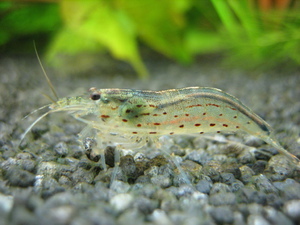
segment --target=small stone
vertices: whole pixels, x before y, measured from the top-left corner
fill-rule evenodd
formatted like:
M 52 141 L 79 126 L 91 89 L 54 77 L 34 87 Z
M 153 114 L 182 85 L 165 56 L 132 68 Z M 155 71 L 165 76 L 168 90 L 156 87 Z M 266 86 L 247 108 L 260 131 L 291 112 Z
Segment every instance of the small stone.
M 218 193 L 211 195 L 210 195 L 209 199 L 209 203 L 215 206 L 226 205 L 234 205 L 236 203 L 236 199 L 235 194 L 231 193 L 224 193 L 220 192 L 222 193 Z
M 275 224 L 282 225 L 280 224 L 289 225 L 294 225 L 294 223 L 286 216 L 281 212 L 277 210 L 270 206 L 266 206 L 265 208 L 264 206 L 264 214 L 267 219 L 272 223 L 270 224 Z
M 0 210 L 0 214 L 2 214 L 1 212 L 8 213 L 10 212 L 13 206 L 14 201 L 14 197 L 10 195 L 4 195 L 0 193 Z
M 91 184 L 94 180 L 94 173 L 93 175 L 92 171 L 83 169 L 84 168 L 77 168 L 77 170 L 73 172 L 71 176 L 70 177 L 72 181 L 76 183 L 81 182 L 85 182 Z
M 160 209 L 155 209 L 157 210 L 154 210 L 151 216 L 153 222 L 156 224 L 173 225 L 173 224 L 167 215 L 164 211 Z
M 230 187 L 232 192 L 236 192 L 240 190 L 240 189 L 244 187 L 244 184 L 239 180 L 237 180 L 231 184 Z
M 295 167 L 294 167 L 288 159 L 280 154 L 281 155 L 276 155 L 271 158 L 268 163 L 266 169 L 266 171 L 270 173 L 270 178 L 274 181 L 284 180 L 292 175 Z
M 252 224 L 255 225 L 271 225 L 263 216 L 254 214 L 255 215 L 252 215 L 248 216 L 247 220 L 247 224 L 252 225 Z
M 151 200 L 147 198 L 143 197 L 138 197 L 138 198 L 134 200 L 133 206 L 138 209 L 138 210 L 144 214 L 149 214 L 153 212 L 153 210 L 157 208 L 159 204 L 159 202 L 155 200 Z
M 230 224 L 232 223 L 234 219 L 233 218 L 233 212 L 230 207 L 226 206 L 220 206 L 212 209 L 210 213 L 213 218 L 216 222 L 218 224 Z
M 231 188 L 226 184 L 222 183 L 214 183 L 210 191 L 210 195 L 217 193 L 222 193 L 231 192 Z
M 300 219 L 300 200 L 291 200 L 287 202 L 284 205 L 283 210 L 285 213 L 287 215 L 295 221 L 299 221 Z
M 240 189 L 238 196 L 240 202 L 247 203 L 251 203 L 266 204 L 267 200 L 266 199 L 266 194 L 252 189 L 245 186 L 245 187 Z
M 220 180 L 221 182 L 226 184 L 229 185 L 231 185 L 234 181 L 235 183 L 235 176 L 234 178 L 233 174 L 229 173 L 221 173 L 220 176 L 221 176 Z
M 267 177 L 262 174 L 255 176 L 253 176 L 253 182 L 258 190 L 263 192 L 266 193 L 273 193 L 278 194 L 278 191 L 274 186 L 268 179 Z
M 58 179 L 59 184 L 69 186 L 72 184 L 71 180 L 66 176 L 62 175 L 59 179 L 59 181 Z
M 256 149 L 251 147 L 251 149 L 249 149 L 249 147 L 245 149 L 237 156 L 238 161 L 242 164 L 247 164 L 252 163 L 256 161 L 254 153 L 254 149 L 255 151 Z
M 130 207 L 134 199 L 132 195 L 127 193 L 122 193 L 114 196 L 110 199 L 110 203 L 114 208 L 116 210 L 119 212 L 121 212 L 125 210 Z
M 247 135 L 245 139 L 245 144 L 249 146 L 256 147 L 256 148 L 262 146 L 264 143 L 264 141 L 252 135 Z
M 186 156 L 185 159 L 187 159 L 198 163 L 202 165 L 203 165 L 210 161 L 213 158 L 204 150 L 196 150 L 198 151 L 193 151 Z
M 25 170 L 22 170 L 16 167 L 12 167 L 6 172 L 5 177 L 8 181 L 11 186 L 26 187 L 33 186 L 35 181 L 35 175 Z
M 212 181 L 209 181 L 205 179 L 203 179 L 199 181 L 196 185 L 196 189 L 201 192 L 207 194 L 210 192 L 211 188 L 213 185 L 212 186 Z
M 123 182 L 118 180 L 114 180 L 112 183 L 110 188 L 117 193 L 127 193 L 129 191 L 130 187 L 130 186 L 127 182 Z
M 48 175 L 53 176 L 56 172 L 58 169 L 58 165 L 53 162 L 42 162 L 38 164 L 37 169 L 37 174 L 40 175 Z
M 63 157 L 67 156 L 68 152 L 69 152 L 67 144 L 64 142 L 60 142 L 54 146 L 54 150 L 56 154 L 57 155 L 61 157 Z
M 255 174 L 259 174 L 263 173 L 266 167 L 267 163 L 266 161 L 259 160 L 257 161 L 253 164 L 252 169 L 255 173 Z
M 241 166 L 240 168 L 241 174 L 241 181 L 243 181 L 243 183 L 248 184 L 246 183 L 252 182 L 252 178 L 255 174 L 255 173 L 250 167 L 243 165 L 245 166 Z
M 137 170 L 134 160 L 133 156 L 129 155 L 125 155 L 127 156 L 121 157 L 120 164 L 120 168 L 121 168 L 123 173 L 127 178 L 128 182 L 129 180 L 133 181 L 136 180 L 138 174 L 137 174 L 136 170 Z
M 162 188 L 166 188 L 171 186 L 172 182 L 172 181 L 169 177 L 162 175 L 159 175 L 152 177 L 151 180 L 152 183 L 161 187 Z

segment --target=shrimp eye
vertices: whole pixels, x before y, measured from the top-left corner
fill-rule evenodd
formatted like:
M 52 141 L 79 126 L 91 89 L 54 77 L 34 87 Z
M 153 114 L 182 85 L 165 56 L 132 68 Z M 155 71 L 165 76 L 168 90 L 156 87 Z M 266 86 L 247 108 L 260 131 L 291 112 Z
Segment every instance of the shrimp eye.
M 94 100 L 99 100 L 101 96 L 99 93 L 92 93 L 90 96 L 91 99 Z

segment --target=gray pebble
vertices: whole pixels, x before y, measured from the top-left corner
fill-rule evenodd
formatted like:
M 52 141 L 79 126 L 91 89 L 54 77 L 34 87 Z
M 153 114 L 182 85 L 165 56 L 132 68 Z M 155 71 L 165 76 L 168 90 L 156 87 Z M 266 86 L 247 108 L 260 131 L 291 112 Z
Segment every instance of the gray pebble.
M 287 200 L 300 199 L 300 183 L 295 183 L 294 185 L 290 185 L 286 186 L 282 192 L 282 197 L 285 199 L 283 200 Z
M 66 176 L 62 175 L 59 179 L 58 181 L 60 185 L 64 185 L 69 186 L 72 184 L 71 180 Z
M 240 190 L 240 189 L 244 187 L 244 184 L 239 180 L 237 180 L 231 184 L 230 187 L 232 192 L 236 192 Z
M 253 177 L 253 181 L 255 185 L 258 190 L 263 192 L 266 193 L 273 193 L 278 194 L 278 191 L 265 175 L 261 174 L 260 175 L 254 176 Z
M 240 202 L 247 203 L 255 203 L 265 205 L 267 201 L 266 194 L 252 189 L 245 186 L 244 188 L 240 189 L 238 197 Z
M 133 207 L 137 208 L 141 213 L 146 214 L 151 214 L 155 208 L 156 209 L 158 207 L 159 203 L 158 201 L 149 199 L 144 197 L 139 197 L 135 199 L 133 203 Z
M 237 157 L 238 161 L 242 164 L 245 165 L 243 164 L 247 164 L 255 162 L 255 156 L 253 152 L 253 150 L 249 150 L 249 148 L 247 148 L 241 152 Z
M 134 200 L 133 196 L 131 194 L 125 193 L 121 193 L 116 195 L 111 198 L 109 203 L 110 203 L 117 212 L 121 212 L 125 210 L 130 207 Z
M 170 179 L 171 178 L 163 175 L 156 175 L 158 176 L 154 176 L 151 178 L 151 182 L 156 185 L 160 186 L 162 188 L 166 188 L 171 186 L 172 184 L 172 180 Z
M 63 157 L 67 156 L 68 152 L 69 152 L 67 144 L 64 142 L 60 142 L 58 143 L 54 146 L 54 150 L 57 155 L 61 157 Z
M 226 184 L 222 183 L 214 183 L 210 191 L 210 193 L 211 195 L 217 193 L 222 193 L 231 192 L 231 188 Z
M 71 179 L 74 183 L 83 182 L 92 183 L 94 180 L 94 175 L 91 170 L 86 170 L 82 168 L 78 168 L 74 173 L 73 172 L 70 178 L 71 178 Z
M 5 214 L 10 212 L 13 206 L 14 201 L 14 197 L 10 195 L 4 195 L 0 193 L 0 214 L 5 213 Z
M 272 223 L 270 224 L 279 225 L 294 225 L 294 223 L 286 216 L 282 213 L 283 212 L 278 211 L 272 207 L 268 206 L 267 206 L 265 207 L 264 208 L 264 214 L 267 219 Z
M 248 184 L 246 183 L 252 182 L 253 179 L 252 178 L 255 174 L 255 172 L 249 167 L 245 165 L 240 167 L 241 175 L 241 181 L 243 181 L 243 183 Z
M 224 183 L 228 185 L 231 185 L 234 181 L 235 183 L 235 178 L 233 174 L 229 173 L 221 173 L 220 176 L 221 176 L 220 178 L 220 182 Z
M 264 143 L 264 141 L 260 139 L 259 138 L 252 135 L 247 135 L 245 139 L 245 144 L 249 146 L 256 147 L 256 148 L 262 146 Z
M 216 223 L 221 224 L 231 224 L 233 221 L 234 220 L 233 216 L 233 212 L 230 207 L 226 206 L 218 206 L 220 207 L 216 207 L 211 210 L 210 214 L 216 222 Z
M 278 181 L 283 180 L 291 176 L 292 175 L 295 168 L 294 167 L 288 159 L 280 154 L 281 155 L 276 155 L 272 157 L 269 161 L 267 165 L 266 170 L 267 171 L 271 174 L 270 177 L 273 181 Z
M 253 170 L 255 174 L 259 174 L 263 173 L 266 167 L 267 163 L 266 161 L 259 160 L 257 161 L 253 164 L 252 169 Z
M 196 150 L 198 151 L 193 151 L 188 154 L 185 158 L 186 159 L 196 162 L 202 165 L 203 165 L 212 159 L 212 157 L 204 150 Z
M 196 185 L 196 189 L 201 192 L 207 194 L 210 192 L 211 188 L 213 185 L 212 186 L 212 181 L 209 181 L 205 179 L 203 179 L 199 181 Z
M 236 202 L 236 198 L 235 194 L 231 193 L 224 193 L 220 192 L 222 193 L 218 193 L 211 195 L 210 195 L 209 199 L 209 203 L 215 206 L 226 205 L 234 205 Z
M 12 167 L 6 172 L 5 177 L 5 179 L 8 180 L 8 181 L 11 186 L 26 187 L 33 186 L 35 181 L 35 175 L 25 170 L 22 170 L 16 167 Z
M 37 174 L 40 175 L 47 175 L 54 176 L 54 175 L 58 169 L 59 169 L 57 164 L 53 162 L 40 162 L 37 167 Z
M 117 180 L 114 180 L 111 185 L 110 189 L 116 192 L 117 193 L 124 193 L 129 192 L 127 191 L 131 188 L 129 184 L 128 183 Z
M 130 208 L 125 211 L 118 217 L 117 224 L 124 225 L 132 224 L 133 222 L 138 225 L 140 224 L 144 224 L 144 215 L 136 208 Z M 78 225 L 82 225 L 83 223 L 82 224 L 78 224 Z
M 269 220 L 266 220 L 262 215 L 258 215 L 254 214 L 253 215 L 249 215 L 247 219 L 247 224 L 250 225 L 270 225 L 272 224 L 267 221 Z
M 288 216 L 295 221 L 300 221 L 300 200 L 291 200 L 287 202 L 284 205 L 283 210 L 287 216 Z

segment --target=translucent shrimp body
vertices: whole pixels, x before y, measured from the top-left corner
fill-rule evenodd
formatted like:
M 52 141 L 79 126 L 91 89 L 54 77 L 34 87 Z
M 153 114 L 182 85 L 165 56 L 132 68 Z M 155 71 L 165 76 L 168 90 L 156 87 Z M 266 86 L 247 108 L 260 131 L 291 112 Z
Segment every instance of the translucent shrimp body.
M 89 97 L 78 97 L 64 98 L 59 100 L 50 106 L 50 111 L 43 115 L 33 124 L 26 130 L 25 134 L 41 119 L 48 114 L 52 112 L 65 111 L 72 111 L 75 118 L 87 124 L 88 128 L 93 129 L 97 141 L 99 152 L 103 151 L 105 145 L 113 145 L 123 147 L 138 148 L 144 145 L 148 139 L 155 138 L 164 135 L 197 134 L 244 131 L 261 139 L 273 146 L 281 153 L 285 155 L 299 167 L 299 159 L 284 149 L 274 137 L 270 126 L 261 118 L 253 112 L 236 98 L 218 89 L 203 87 L 188 87 L 190 88 L 174 89 L 159 91 L 153 91 L 126 89 L 102 89 L 90 88 L 91 94 Z

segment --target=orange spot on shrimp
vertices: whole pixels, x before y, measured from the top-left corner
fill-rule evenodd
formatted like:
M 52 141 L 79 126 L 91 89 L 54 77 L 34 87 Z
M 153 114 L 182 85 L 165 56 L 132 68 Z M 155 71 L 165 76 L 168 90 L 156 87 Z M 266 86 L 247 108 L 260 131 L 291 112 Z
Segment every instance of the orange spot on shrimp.
M 185 114 L 185 116 L 189 116 L 189 114 Z
M 138 127 L 139 127 L 143 126 L 140 124 L 135 125 Z
M 149 134 L 157 134 L 157 132 L 149 132 Z
M 128 122 L 128 120 L 126 119 L 122 119 L 123 122 Z
M 132 132 L 132 134 L 137 134 L 137 132 Z
M 161 125 L 161 123 L 152 123 L 155 125 Z
M 101 115 L 101 118 L 109 118 L 111 116 L 107 115 Z
M 184 127 L 184 126 L 183 124 L 178 127 L 182 128 Z
M 201 126 L 201 124 L 197 123 L 198 124 L 194 124 L 194 126 Z
M 228 127 L 228 125 L 227 124 L 223 124 L 224 127 Z
M 210 125 L 211 127 L 217 125 L 215 123 L 211 123 Z
M 190 105 L 185 108 L 188 108 L 199 107 L 203 106 L 201 104 L 197 104 L 195 105 Z
M 205 115 L 206 115 L 206 111 L 205 113 L 202 114 Z

